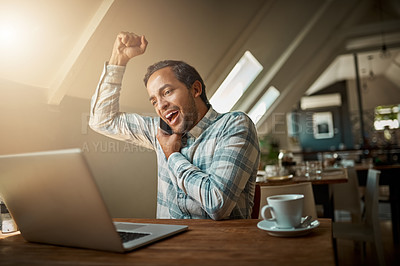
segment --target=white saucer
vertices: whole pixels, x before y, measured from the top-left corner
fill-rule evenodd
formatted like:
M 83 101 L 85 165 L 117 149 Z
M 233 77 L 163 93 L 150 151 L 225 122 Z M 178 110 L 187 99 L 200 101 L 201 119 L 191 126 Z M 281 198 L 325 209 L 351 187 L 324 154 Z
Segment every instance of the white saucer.
M 318 220 L 314 220 L 308 227 L 304 228 L 299 228 L 287 229 L 277 228 L 275 224 L 275 222 L 265 220 L 261 220 L 257 225 L 258 228 L 267 231 L 269 235 L 280 237 L 292 237 L 305 235 L 309 233 L 315 228 L 319 226 L 320 224 Z

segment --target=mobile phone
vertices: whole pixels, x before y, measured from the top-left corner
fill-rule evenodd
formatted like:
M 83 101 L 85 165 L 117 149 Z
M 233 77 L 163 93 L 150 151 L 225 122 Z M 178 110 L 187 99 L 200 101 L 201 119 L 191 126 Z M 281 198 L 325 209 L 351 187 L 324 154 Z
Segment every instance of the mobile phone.
M 172 129 L 171 128 L 165 121 L 160 118 L 160 128 L 165 132 L 170 135 L 174 134 L 173 133 Z

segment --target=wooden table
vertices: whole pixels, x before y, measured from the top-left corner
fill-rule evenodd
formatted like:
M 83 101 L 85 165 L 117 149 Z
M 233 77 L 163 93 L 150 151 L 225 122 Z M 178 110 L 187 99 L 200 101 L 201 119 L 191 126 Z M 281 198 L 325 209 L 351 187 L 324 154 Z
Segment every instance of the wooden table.
M 260 186 L 269 186 L 291 184 L 295 183 L 308 182 L 312 183 L 315 202 L 318 205 L 323 205 L 323 217 L 333 219 L 334 217 L 333 195 L 331 190 L 330 185 L 335 184 L 344 183 L 348 181 L 347 168 L 337 168 L 339 169 L 334 169 L 323 171 L 321 178 L 308 178 L 304 176 L 295 176 L 291 179 L 286 181 L 279 181 L 257 182 L 256 186 L 254 210 L 258 210 L 260 207 Z M 252 215 L 252 218 L 258 218 L 258 212 L 254 211 Z
M 267 232 L 257 228 L 257 224 L 260 220 L 255 219 L 247 220 L 228 220 L 224 221 L 202 220 L 167 220 L 145 219 L 115 219 L 119 221 L 162 223 L 188 225 L 190 230 L 134 251 L 124 254 L 120 254 L 98 251 L 45 245 L 25 242 L 20 234 L 0 239 L 0 265 L 147 265 L 269 265 L 335 265 L 332 243 L 331 219 L 319 219 L 321 225 L 305 236 L 289 238 L 271 237 Z

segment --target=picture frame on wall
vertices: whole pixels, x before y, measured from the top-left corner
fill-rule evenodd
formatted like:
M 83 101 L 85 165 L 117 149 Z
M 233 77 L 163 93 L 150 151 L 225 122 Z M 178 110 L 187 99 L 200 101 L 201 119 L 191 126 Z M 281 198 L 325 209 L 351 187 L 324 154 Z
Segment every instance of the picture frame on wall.
M 332 112 L 317 112 L 313 114 L 313 134 L 315 139 L 322 139 L 333 138 L 334 136 L 334 129 Z

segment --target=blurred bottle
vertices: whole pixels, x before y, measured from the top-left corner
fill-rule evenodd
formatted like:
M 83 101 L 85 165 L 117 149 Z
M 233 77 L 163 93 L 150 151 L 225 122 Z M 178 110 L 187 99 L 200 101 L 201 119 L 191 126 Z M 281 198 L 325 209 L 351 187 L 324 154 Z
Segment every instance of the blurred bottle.
M 296 163 L 293 158 L 293 153 L 290 151 L 284 150 L 280 150 L 278 157 L 280 172 L 281 175 L 288 175 L 295 174 L 296 169 L 295 168 Z

